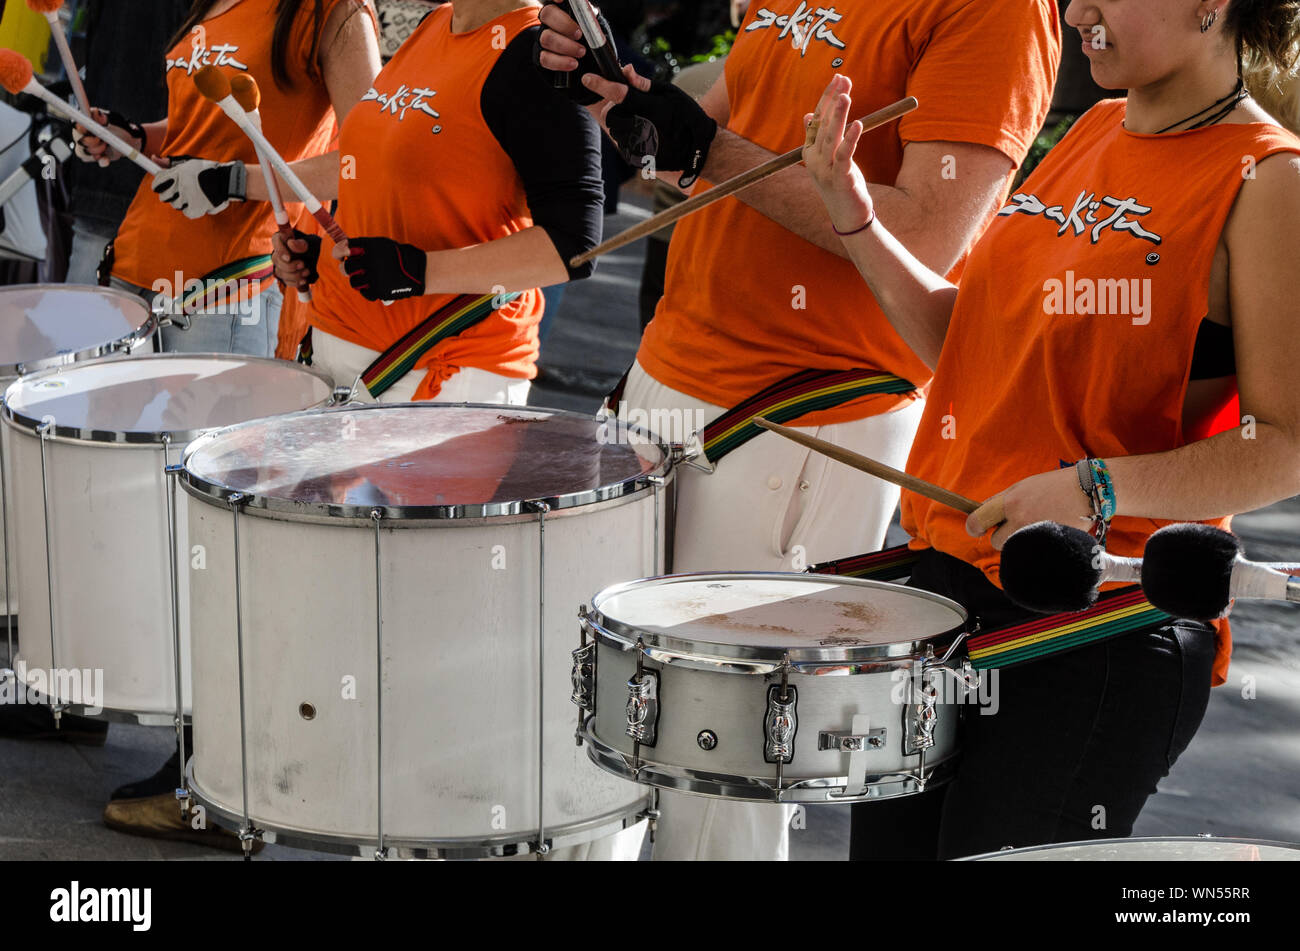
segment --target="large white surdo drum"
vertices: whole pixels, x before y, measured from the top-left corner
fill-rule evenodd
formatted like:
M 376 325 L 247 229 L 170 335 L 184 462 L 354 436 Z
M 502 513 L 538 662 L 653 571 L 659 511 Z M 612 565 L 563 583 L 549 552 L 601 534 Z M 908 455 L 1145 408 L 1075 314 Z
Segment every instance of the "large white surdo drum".
M 966 612 L 952 601 L 927 592 L 879 582 L 808 574 L 739 573 L 677 575 L 624 583 L 600 592 L 581 613 L 582 644 L 574 654 L 573 691 L 592 760 L 611 773 L 657 786 L 713 797 L 764 802 L 851 802 L 907 795 L 947 780 L 955 764 L 959 708 L 974 677 L 968 666 L 948 667 L 966 624 Z
M 168 518 L 185 499 L 165 470 L 177 465 L 186 444 L 206 429 L 325 404 L 333 394 L 325 376 L 300 365 L 254 357 L 168 354 L 79 364 L 25 377 L 11 385 L 5 396 L 4 419 L 9 434 L 15 547 L 19 553 L 17 587 L 24 605 L 18 654 L 29 689 L 79 713 L 133 715 L 143 723 L 170 724 L 177 713 L 176 682 L 181 678 L 184 706 L 188 706 L 187 572 L 177 570 L 176 600 L 173 604 L 172 534 L 181 565 L 190 560 L 184 518 Z
M 612 423 L 566 412 L 499 406 L 424 403 L 376 405 L 289 416 L 232 428 L 197 439 L 186 455 L 183 485 L 201 504 L 190 502 L 190 542 L 205 551 L 203 568 L 191 571 L 194 689 L 193 795 L 217 820 L 268 838 L 324 850 L 448 857 L 510 855 L 581 843 L 626 827 L 645 811 L 649 790 L 594 769 L 576 743 L 568 689 L 573 611 L 594 587 L 660 571 L 667 521 L 668 451 Z
M 20 376 L 80 361 L 129 353 L 146 345 L 155 328 L 155 319 L 141 299 L 114 289 L 58 285 L 14 285 L 0 289 L 0 392 Z M 0 596 L 9 607 L 0 609 L 5 614 L 16 614 L 17 604 L 14 577 L 16 565 L 9 561 L 6 572 L 0 573 Z M 8 523 L 10 494 L 4 490 L 0 520 L 5 528 L 0 534 L 0 560 L 2 560 L 13 531 Z M 7 457 L 8 435 L 0 430 L 0 457 Z M 6 465 L 2 470 L 5 482 L 9 476 Z

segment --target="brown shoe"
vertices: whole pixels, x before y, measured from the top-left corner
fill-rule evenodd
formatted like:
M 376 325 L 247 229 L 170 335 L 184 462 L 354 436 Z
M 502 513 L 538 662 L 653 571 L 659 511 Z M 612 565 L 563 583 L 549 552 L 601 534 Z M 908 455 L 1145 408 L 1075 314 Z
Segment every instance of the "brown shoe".
M 106 826 L 116 831 L 139 836 L 186 842 L 241 853 L 243 849 L 237 834 L 210 822 L 203 828 L 193 828 L 190 822 L 182 819 L 179 803 L 172 792 L 135 799 L 122 799 L 110 801 L 103 812 L 103 821 Z M 264 848 L 265 842 L 254 840 L 251 851 L 255 854 Z

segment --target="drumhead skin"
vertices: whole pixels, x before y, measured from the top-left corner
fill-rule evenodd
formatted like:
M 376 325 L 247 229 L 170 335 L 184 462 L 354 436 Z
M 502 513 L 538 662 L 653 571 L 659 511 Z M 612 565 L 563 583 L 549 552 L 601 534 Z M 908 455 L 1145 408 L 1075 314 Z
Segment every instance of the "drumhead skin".
M 332 383 L 324 374 L 304 366 L 266 358 L 218 354 L 154 354 L 126 360 L 98 360 L 30 375 L 12 383 L 5 395 L 4 416 L 14 426 L 34 433 L 46 421 L 52 421 L 51 435 L 58 438 L 101 443 L 179 444 L 189 442 L 205 431 L 236 422 L 326 403 L 332 395 Z
M 886 657 L 910 657 L 920 652 L 926 643 L 938 647 L 964 629 L 967 614 L 959 604 L 932 593 L 888 583 L 813 574 L 703 573 L 633 581 L 604 590 L 593 598 L 588 621 L 599 637 L 626 649 L 640 641 L 655 660 L 712 669 L 778 664 L 787 656 L 792 664 L 877 660 Z
M 265 419 L 211 433 L 193 443 L 186 452 L 181 481 L 193 495 L 224 507 L 236 493 L 245 509 L 291 519 L 346 519 L 369 522 L 377 509 L 386 521 L 508 517 L 536 512 L 541 503 L 551 512 L 619 499 L 648 489 L 665 478 L 672 462 L 666 447 L 616 422 L 564 411 L 483 404 L 412 403 L 353 406 Z
M 16 285 L 0 289 L 0 378 L 9 378 L 128 350 L 155 331 L 155 319 L 143 301 L 136 297 L 115 289 L 69 285 Z
M 969 857 L 963 861 L 1300 861 L 1300 845 L 1263 840 L 1201 837 L 1152 837 L 1074 842 L 1015 849 Z

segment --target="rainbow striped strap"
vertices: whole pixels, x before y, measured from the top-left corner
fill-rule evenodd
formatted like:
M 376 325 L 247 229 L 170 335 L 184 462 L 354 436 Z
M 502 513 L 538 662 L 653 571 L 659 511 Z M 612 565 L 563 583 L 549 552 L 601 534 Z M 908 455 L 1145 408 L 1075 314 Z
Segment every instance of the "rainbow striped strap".
M 360 379 L 373 398 L 377 398 L 412 370 L 421 357 L 440 342 L 459 334 L 482 321 L 493 312 L 519 297 L 519 292 L 509 294 L 461 295 L 433 313 L 377 357 L 361 375 Z
M 229 295 L 226 290 L 231 284 L 235 285 L 235 300 L 240 300 L 238 282 L 245 280 L 257 283 L 260 292 L 262 284 L 274 276 L 270 253 L 242 258 L 219 267 L 200 278 L 201 286 L 188 293 L 184 293 L 174 303 L 178 312 L 190 315 L 229 301 Z
M 1103 640 L 1121 634 L 1170 621 L 1172 616 L 1152 606 L 1139 586 L 1133 585 L 1102 594 L 1091 608 L 1081 612 L 1051 615 L 1016 625 L 976 635 L 967 640 L 969 658 L 976 669 L 1003 668 Z
M 911 549 L 906 545 L 889 549 L 820 563 L 810 566 L 807 571 L 812 573 L 886 581 L 907 577 L 923 552 Z
M 714 464 L 764 431 L 752 422 L 753 417 L 760 416 L 777 423 L 788 423 L 812 412 L 832 408 L 868 395 L 909 393 L 915 390 L 915 385 L 901 378 L 876 369 L 863 368 L 843 371 L 804 370 L 776 383 L 732 408 L 704 428 L 701 439 L 704 456 Z

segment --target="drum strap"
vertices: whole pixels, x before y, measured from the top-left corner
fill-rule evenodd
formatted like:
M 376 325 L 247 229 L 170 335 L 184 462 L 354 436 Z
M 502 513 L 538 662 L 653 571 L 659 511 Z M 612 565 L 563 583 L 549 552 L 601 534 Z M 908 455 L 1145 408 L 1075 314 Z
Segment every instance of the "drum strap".
M 699 436 L 705 459 L 714 464 L 764 431 L 751 421 L 757 415 L 777 423 L 789 423 L 813 412 L 833 408 L 865 396 L 881 394 L 902 394 L 914 391 L 917 387 L 904 379 L 877 369 L 861 368 L 841 371 L 806 370 L 795 373 L 743 401 L 707 425 Z M 627 373 L 607 398 L 607 405 L 616 412 L 628 379 Z
M 361 375 L 360 379 L 372 396 L 376 399 L 414 368 L 422 356 L 439 343 L 464 331 L 481 322 L 494 311 L 519 297 L 519 293 L 506 294 L 461 295 L 437 310 L 379 355 Z
M 221 266 L 200 278 L 200 286 L 187 293 L 174 301 L 180 313 L 192 313 L 221 301 L 221 291 L 228 286 L 242 280 L 256 281 L 259 286 L 274 276 L 270 253 L 245 257 Z
M 1004 668 L 1099 641 L 1170 620 L 1171 616 L 1150 604 L 1139 585 L 1131 585 L 1101 594 L 1095 604 L 1085 611 L 1049 615 L 1015 625 L 977 634 L 967 640 L 968 655 L 975 669 Z M 814 573 L 888 581 L 906 577 L 923 552 L 901 546 L 881 551 L 820 563 L 809 567 L 808 571 Z

